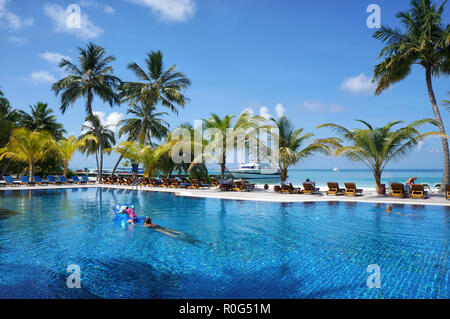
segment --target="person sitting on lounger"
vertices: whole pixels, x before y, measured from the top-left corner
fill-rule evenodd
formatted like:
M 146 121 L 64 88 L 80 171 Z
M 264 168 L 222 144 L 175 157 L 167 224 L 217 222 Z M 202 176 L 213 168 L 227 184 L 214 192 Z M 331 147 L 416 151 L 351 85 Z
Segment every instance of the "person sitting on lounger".
M 414 182 L 418 179 L 415 175 L 414 177 L 410 177 L 405 184 L 405 190 L 409 193 L 411 193 L 412 188 L 411 185 L 414 184 L 416 183 Z
M 179 237 L 179 235 L 186 236 L 186 234 L 164 227 L 162 227 L 152 222 L 151 218 L 150 218 L 146 216 L 144 223 L 144 225 L 138 225 L 134 224 L 133 220 L 131 219 L 127 222 L 134 226 L 142 226 L 147 228 L 151 228 L 154 230 L 172 237 Z
M 304 183 L 308 183 L 313 185 L 314 187 L 316 183 L 314 182 L 316 181 L 311 181 L 308 177 L 304 182 Z

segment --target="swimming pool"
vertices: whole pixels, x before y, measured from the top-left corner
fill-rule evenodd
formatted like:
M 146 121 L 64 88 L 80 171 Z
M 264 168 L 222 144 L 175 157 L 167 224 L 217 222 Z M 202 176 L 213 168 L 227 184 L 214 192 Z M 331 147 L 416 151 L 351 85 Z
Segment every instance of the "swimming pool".
M 0 191 L 0 298 L 449 298 L 449 275 L 447 262 L 449 249 L 450 209 L 439 206 L 420 206 L 394 205 L 393 210 L 407 216 L 383 214 L 384 205 L 361 203 L 275 203 L 178 197 L 170 193 L 123 190 L 100 188 L 73 189 L 18 191 Z M 155 223 L 187 234 L 181 237 L 173 237 L 142 227 L 123 226 L 112 220 L 112 206 L 122 202 L 134 203 L 138 215 L 150 215 Z M 69 264 L 79 265 L 81 272 L 81 289 L 69 289 L 66 285 Z M 379 264 L 381 273 L 381 288 L 367 288 L 368 275 L 367 267 L 372 264 Z

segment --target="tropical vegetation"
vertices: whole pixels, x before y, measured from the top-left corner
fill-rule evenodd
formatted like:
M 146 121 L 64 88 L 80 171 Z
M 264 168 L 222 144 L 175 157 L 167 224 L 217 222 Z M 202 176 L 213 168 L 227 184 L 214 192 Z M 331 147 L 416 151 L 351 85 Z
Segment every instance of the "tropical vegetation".
M 396 16 L 404 28 L 404 30 L 383 25 L 373 36 L 386 44 L 377 58 L 384 60 L 374 67 L 373 80 L 377 82 L 375 94 L 380 94 L 394 83 L 403 80 L 411 73 L 413 65 L 419 65 L 424 69 L 426 84 L 430 101 L 439 130 L 442 135 L 441 139 L 443 149 L 444 165 L 442 185 L 450 183 L 450 160 L 448 140 L 445 136 L 445 127 L 437 104 L 431 78 L 450 74 L 450 25 L 444 23 L 444 10 L 445 0 L 439 7 L 435 1 L 427 0 L 411 0 L 411 8 L 407 11 L 399 12 Z

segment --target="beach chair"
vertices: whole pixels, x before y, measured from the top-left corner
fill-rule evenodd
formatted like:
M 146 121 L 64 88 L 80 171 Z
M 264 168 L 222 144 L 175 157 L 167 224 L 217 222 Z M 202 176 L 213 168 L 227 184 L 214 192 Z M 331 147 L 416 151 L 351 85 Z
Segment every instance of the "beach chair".
M 390 197 L 404 198 L 406 195 L 407 194 L 403 184 L 399 183 L 391 183 L 391 190 Z
M 10 176 L 4 176 L 4 180 L 6 185 L 9 186 L 20 186 L 20 183 L 14 181 L 12 177 Z
M 232 190 L 234 191 L 238 191 L 240 192 L 244 191 L 244 185 L 243 181 L 234 181 L 234 185 Z
M 59 185 L 63 184 L 61 182 L 56 180 L 54 176 L 48 175 L 50 176 L 47 176 L 48 183 L 52 185 Z
M 186 177 L 181 177 L 181 183 L 179 183 L 179 187 L 182 188 L 189 188 L 193 185 L 192 184 Z
M 328 189 L 326 192 L 327 195 L 333 195 L 337 196 L 339 195 L 343 195 L 345 191 L 345 189 L 341 188 L 339 188 L 339 184 L 334 182 L 328 182 L 327 185 L 328 185 Z
M 148 179 L 149 183 L 148 186 L 152 187 L 156 187 L 159 186 L 159 185 L 158 181 L 154 178 L 153 177 L 149 177 Z
M 450 198 L 450 184 L 446 184 L 445 186 L 446 200 L 449 200 Z
M 355 183 L 345 183 L 345 188 L 344 195 L 347 196 L 358 196 L 356 195 L 362 196 L 363 189 L 357 189 Z
M 209 182 L 207 178 L 203 177 L 200 178 L 202 187 L 210 188 L 212 186 L 210 182 Z
M 36 184 L 35 182 L 29 181 L 29 180 L 28 176 L 21 176 L 19 177 L 20 181 L 19 183 L 22 185 L 35 186 Z
M 168 187 L 173 188 L 178 188 L 180 183 L 179 182 L 176 178 L 170 178 L 170 186 Z
M 161 187 L 166 188 L 170 187 L 170 182 L 166 177 L 162 177 L 161 179 L 162 183 L 161 182 Z
M 42 181 L 41 177 L 39 176 L 33 176 L 34 180 L 36 184 L 44 186 L 48 185 L 48 182 Z
M 87 183 L 85 184 L 94 184 L 97 182 L 89 180 L 88 176 L 86 175 L 82 175 L 81 178 L 82 181 L 85 182 Z
M 424 185 L 418 184 L 412 184 L 411 187 L 411 198 L 424 199 L 427 194 L 424 189 Z
M 233 190 L 233 189 L 235 185 L 232 181 L 226 180 L 220 180 L 219 183 L 219 187 L 221 190 L 222 191 L 229 191 Z
M 288 183 L 283 183 L 280 188 L 281 195 L 282 194 L 300 194 L 302 193 L 301 188 L 296 188 L 291 184 L 293 183 L 286 184 Z
M 213 187 L 217 187 L 219 184 L 219 182 L 216 178 L 212 177 L 211 178 L 211 186 Z
M 60 183 L 67 184 L 73 184 L 73 181 L 69 180 L 66 180 L 68 179 L 64 176 L 58 176 L 60 181 L 62 182 Z
M 76 175 L 75 174 L 72 178 L 73 183 L 76 184 L 80 184 L 78 185 L 85 184 L 87 183 L 79 179 L 80 178 Z
M 312 183 L 303 183 L 303 187 L 304 189 L 302 193 L 304 194 L 308 194 L 312 195 L 315 194 L 319 194 L 320 189 L 315 187 Z

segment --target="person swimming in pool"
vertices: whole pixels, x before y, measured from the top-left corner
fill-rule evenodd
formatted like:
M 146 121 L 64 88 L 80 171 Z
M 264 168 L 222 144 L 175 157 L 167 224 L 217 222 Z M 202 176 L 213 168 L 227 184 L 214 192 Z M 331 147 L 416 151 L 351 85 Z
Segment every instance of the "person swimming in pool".
M 152 222 L 151 218 L 150 218 L 146 216 L 145 218 L 144 225 L 136 225 L 133 220 L 133 219 L 128 220 L 127 222 L 134 226 L 142 226 L 147 228 L 151 228 L 154 230 L 167 235 L 174 237 L 181 237 L 178 235 L 186 236 L 186 234 L 164 227 L 162 227 Z
M 401 216 L 418 216 L 414 214 L 404 214 L 396 212 L 394 212 L 392 211 L 392 207 L 391 205 L 387 205 L 385 208 L 385 213 L 390 214 L 395 214 Z

